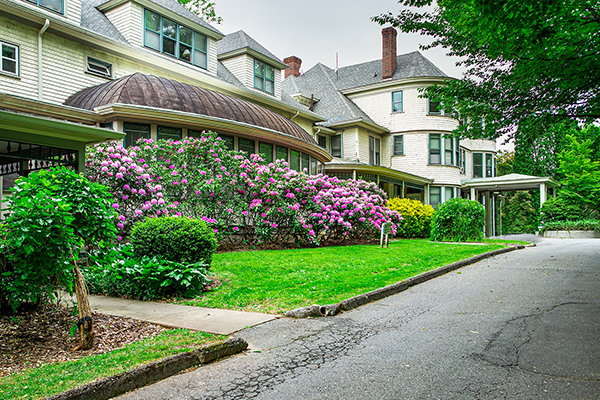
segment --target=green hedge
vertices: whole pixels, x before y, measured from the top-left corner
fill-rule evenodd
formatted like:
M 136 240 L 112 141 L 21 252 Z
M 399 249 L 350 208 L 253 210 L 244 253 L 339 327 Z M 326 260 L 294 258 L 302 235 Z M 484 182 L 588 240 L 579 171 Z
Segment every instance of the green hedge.
M 562 230 L 566 231 L 579 230 L 592 230 L 600 234 L 600 220 L 579 220 L 575 221 L 552 221 L 544 224 L 539 233 L 542 235 L 547 231 Z
M 432 218 L 432 224 L 430 240 L 437 241 L 464 241 L 479 240 L 483 238 L 483 230 L 485 223 L 485 208 L 478 202 L 460 198 L 453 198 L 439 205 Z
M 145 221 L 134 226 L 130 238 L 134 253 L 136 257 L 146 256 L 151 257 L 156 256 L 168 260 L 181 263 L 195 263 L 201 261 L 209 268 L 212 260 L 212 256 L 217 246 L 217 242 L 214 232 L 201 220 L 179 217 L 161 217 L 157 218 L 150 218 Z

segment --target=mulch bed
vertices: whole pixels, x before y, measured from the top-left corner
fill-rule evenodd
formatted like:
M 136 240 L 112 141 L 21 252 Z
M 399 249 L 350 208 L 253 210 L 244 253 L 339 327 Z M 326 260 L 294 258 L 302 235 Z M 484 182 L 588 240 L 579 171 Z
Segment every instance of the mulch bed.
M 95 333 L 94 348 L 86 351 L 73 351 L 79 341 L 79 335 L 77 331 L 74 336 L 69 335 L 69 330 L 74 324 L 77 318 L 73 316 L 71 308 L 57 307 L 53 305 L 44 305 L 35 310 L 10 316 L 0 315 L 0 377 L 7 376 L 22 370 L 51 363 L 75 360 L 89 355 L 105 353 L 133 342 L 138 341 L 161 332 L 167 328 L 149 323 L 136 320 L 93 313 L 93 320 Z

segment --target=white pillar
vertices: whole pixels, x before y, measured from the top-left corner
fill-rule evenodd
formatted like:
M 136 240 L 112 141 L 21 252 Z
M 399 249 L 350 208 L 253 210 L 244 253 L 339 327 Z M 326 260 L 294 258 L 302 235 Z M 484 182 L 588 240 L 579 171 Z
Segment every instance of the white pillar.
M 470 191 L 470 200 L 476 200 L 476 190 L 475 188 L 471 188 Z
M 539 185 L 540 189 L 540 207 L 544 204 L 547 199 L 547 188 L 545 183 L 542 183 Z
M 486 191 L 484 194 L 485 220 L 485 236 L 487 237 L 491 237 L 492 235 L 492 226 L 493 222 L 492 213 L 491 199 L 490 192 Z

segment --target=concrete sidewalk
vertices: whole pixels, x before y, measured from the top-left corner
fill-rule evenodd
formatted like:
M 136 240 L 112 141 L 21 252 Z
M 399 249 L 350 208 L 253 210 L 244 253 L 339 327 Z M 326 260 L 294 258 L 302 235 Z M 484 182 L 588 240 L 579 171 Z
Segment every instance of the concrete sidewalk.
M 101 296 L 90 295 L 90 306 L 92 310 L 99 313 L 141 320 L 164 326 L 176 328 L 184 328 L 192 330 L 225 335 L 229 335 L 240 330 L 279 318 L 279 316 L 267 314 L 198 307 L 124 299 Z M 70 303 L 71 299 L 67 294 L 63 299 Z

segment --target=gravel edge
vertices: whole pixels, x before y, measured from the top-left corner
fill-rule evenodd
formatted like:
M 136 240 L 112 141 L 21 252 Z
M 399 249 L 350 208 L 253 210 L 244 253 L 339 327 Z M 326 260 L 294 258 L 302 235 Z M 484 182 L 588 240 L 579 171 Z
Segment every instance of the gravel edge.
M 208 363 L 243 351 L 247 349 L 248 344 L 243 338 L 232 338 L 223 342 L 206 345 L 190 352 L 180 353 L 117 375 L 101 379 L 71 390 L 48 397 L 45 400 L 105 400 L 144 386 L 150 383 L 161 380 L 174 375 L 186 369 Z
M 335 315 L 342 311 L 347 311 L 371 302 L 396 294 L 405 290 L 412 286 L 419 284 L 465 266 L 475 263 L 484 259 L 516 250 L 526 248 L 522 245 L 517 245 L 485 253 L 438 268 L 434 270 L 428 271 L 394 284 L 344 300 L 339 303 L 321 306 L 317 305 L 295 309 L 284 313 L 285 317 L 296 318 L 322 317 Z

